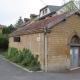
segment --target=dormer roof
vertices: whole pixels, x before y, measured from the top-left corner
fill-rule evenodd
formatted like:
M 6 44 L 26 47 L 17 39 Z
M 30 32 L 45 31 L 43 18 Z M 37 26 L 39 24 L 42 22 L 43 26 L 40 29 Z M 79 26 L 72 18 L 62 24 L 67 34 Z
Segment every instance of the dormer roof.
M 38 30 L 42 31 L 41 30 L 43 31 L 44 28 L 50 29 L 52 27 L 65 19 L 72 15 L 76 13 L 78 13 L 79 10 L 73 10 L 73 11 L 62 13 L 64 14 L 61 14 L 51 17 L 47 19 L 45 19 L 32 23 L 28 25 L 26 25 L 23 27 L 15 31 L 8 36 L 18 36 L 32 33 L 37 31 Z
M 41 9 L 40 10 L 40 11 L 48 7 L 51 13 L 52 12 L 54 11 L 54 12 L 60 8 L 61 6 L 49 5 L 46 6 Z
M 40 8 L 39 20 L 43 19 L 48 16 L 54 14 L 61 6 L 48 5 L 46 6 L 41 9 Z M 49 12 L 48 13 L 41 16 L 41 12 L 45 9 L 48 8 L 49 10 Z

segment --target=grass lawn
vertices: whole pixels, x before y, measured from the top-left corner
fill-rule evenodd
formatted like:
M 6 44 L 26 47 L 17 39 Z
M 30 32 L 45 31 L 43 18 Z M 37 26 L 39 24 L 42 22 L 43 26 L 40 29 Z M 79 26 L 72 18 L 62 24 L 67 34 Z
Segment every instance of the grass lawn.
M 0 56 L 1 55 L 5 56 L 7 52 L 8 51 L 3 51 L 5 52 L 0 52 Z

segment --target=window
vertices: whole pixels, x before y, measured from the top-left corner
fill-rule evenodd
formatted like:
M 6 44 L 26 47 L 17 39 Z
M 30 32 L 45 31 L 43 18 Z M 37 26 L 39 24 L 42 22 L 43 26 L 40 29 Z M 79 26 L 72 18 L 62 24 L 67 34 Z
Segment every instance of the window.
M 71 43 L 77 43 L 78 45 L 79 41 L 79 37 L 76 35 L 74 35 L 71 40 Z
M 45 9 L 45 13 L 47 13 L 47 9 Z
M 14 42 L 20 42 L 20 37 L 14 37 Z
M 44 9 L 43 11 L 43 16 L 44 14 Z

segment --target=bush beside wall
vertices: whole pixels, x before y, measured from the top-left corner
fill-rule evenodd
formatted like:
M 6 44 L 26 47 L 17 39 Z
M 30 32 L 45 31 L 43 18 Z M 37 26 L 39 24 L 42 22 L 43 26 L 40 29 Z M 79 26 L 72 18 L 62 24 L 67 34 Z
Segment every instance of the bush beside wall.
M 8 45 L 9 41 L 8 42 L 8 37 L 4 36 L 5 35 L 0 34 L 0 51 L 3 51 L 8 49 Z
M 22 51 L 18 50 L 16 49 L 18 48 L 10 48 L 6 56 L 6 58 L 15 63 L 18 63 L 27 68 L 30 70 L 35 71 L 40 70 L 40 62 L 38 60 L 39 55 L 36 55 L 34 56 L 29 49 L 25 49 L 25 47 Z

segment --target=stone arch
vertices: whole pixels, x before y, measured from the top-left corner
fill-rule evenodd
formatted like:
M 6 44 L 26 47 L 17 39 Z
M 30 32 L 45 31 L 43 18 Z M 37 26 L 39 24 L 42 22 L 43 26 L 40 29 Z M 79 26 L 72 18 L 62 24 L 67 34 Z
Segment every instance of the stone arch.
M 68 44 L 70 44 L 71 40 L 74 35 L 77 35 L 80 39 L 80 35 L 77 31 L 73 30 L 75 31 L 71 33 L 68 38 L 67 43 Z

